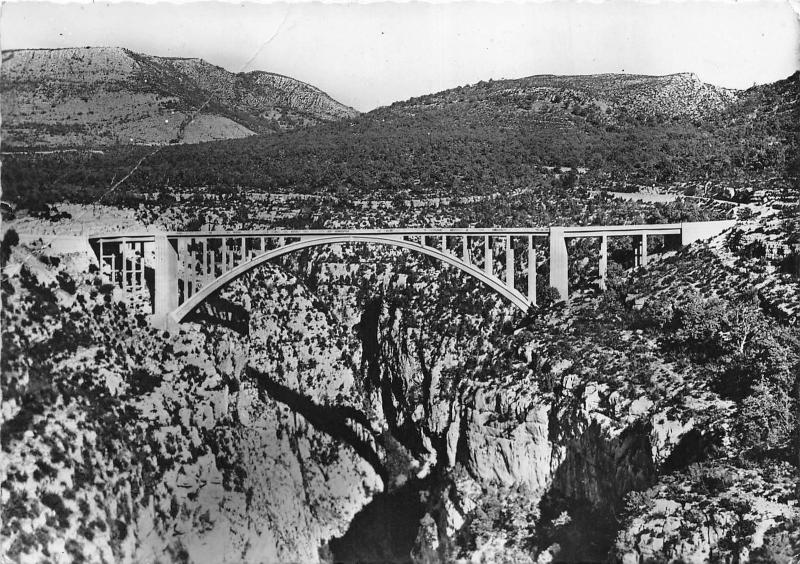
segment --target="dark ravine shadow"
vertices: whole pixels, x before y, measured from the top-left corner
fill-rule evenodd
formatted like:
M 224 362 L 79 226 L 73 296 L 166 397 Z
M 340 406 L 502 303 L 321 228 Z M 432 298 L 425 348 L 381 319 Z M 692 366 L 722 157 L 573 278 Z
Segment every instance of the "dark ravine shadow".
M 402 486 L 378 493 L 371 500 L 353 519 L 345 535 L 330 540 L 321 551 L 322 561 L 332 563 L 381 563 L 402 564 L 411 563 L 411 552 L 417 536 L 420 520 L 425 513 L 426 507 L 419 494 L 427 488 L 427 481 L 413 479 Z M 352 421 L 369 431 L 378 445 L 381 438 L 371 433 L 369 419 L 361 411 L 349 406 L 330 406 L 320 405 L 300 393 L 277 382 L 268 376 L 251 367 L 247 367 L 246 374 L 260 392 L 272 399 L 283 404 L 302 416 L 318 430 L 352 447 L 356 454 L 370 464 L 386 486 L 390 479 L 389 472 L 379 455 L 368 441 L 363 440 L 347 421 Z
M 384 301 L 380 298 L 374 298 L 367 303 L 360 320 L 353 328 L 362 345 L 362 358 L 359 370 L 363 381 L 368 391 L 378 389 L 383 413 L 391 435 L 416 457 L 425 456 L 427 452 L 422 439 L 422 434 L 427 429 L 420 429 L 410 416 L 415 407 L 409 404 L 406 382 L 401 376 L 396 376 L 400 354 L 408 351 L 401 351 L 396 343 L 380 342 L 380 318 Z
M 353 518 L 347 531 L 342 537 L 332 539 L 327 546 L 328 555 L 325 561 L 337 564 L 375 563 L 408 564 L 412 563 L 411 554 L 417 537 L 420 521 L 426 510 L 426 505 L 421 498 L 421 492 L 427 489 L 427 481 L 414 480 L 390 492 L 379 493 Z
M 543 550 L 557 543 L 560 549 L 553 555 L 553 562 L 607 562 L 620 526 L 618 515 L 622 512 L 625 495 L 630 492 L 643 490 L 651 486 L 657 480 L 657 471 L 651 459 L 651 448 L 647 426 L 640 422 L 628 428 L 611 442 L 602 440 L 602 432 L 596 424 L 589 425 L 581 435 L 571 438 L 566 456 L 553 475 L 553 482 L 539 503 L 541 516 L 533 542 L 537 549 Z M 559 521 L 559 516 L 566 511 L 570 519 Z
M 355 450 L 356 454 L 369 463 L 385 484 L 388 480 L 388 472 L 379 455 L 368 441 L 363 440 L 359 435 L 346 421 L 350 420 L 360 425 L 368 432 L 372 433 L 369 420 L 366 415 L 355 408 L 348 406 L 330 406 L 318 404 L 302 394 L 275 381 L 268 376 L 248 366 L 245 373 L 256 386 L 258 390 L 274 400 L 282 403 L 303 417 L 318 430 L 350 446 Z M 373 435 L 377 445 L 379 439 Z

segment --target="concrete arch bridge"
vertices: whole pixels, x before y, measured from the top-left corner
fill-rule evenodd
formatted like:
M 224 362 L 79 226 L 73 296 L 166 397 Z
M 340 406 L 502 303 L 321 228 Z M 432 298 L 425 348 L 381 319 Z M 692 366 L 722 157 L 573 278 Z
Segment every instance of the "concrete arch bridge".
M 150 296 L 154 325 L 165 327 L 181 323 L 187 315 L 222 287 L 267 261 L 290 253 L 317 246 L 347 243 L 361 243 L 387 245 L 426 255 L 457 268 L 480 281 L 523 311 L 537 303 L 536 288 L 537 267 L 543 260 L 549 263 L 549 284 L 557 289 L 563 301 L 569 297 L 567 238 L 600 238 L 598 261 L 601 284 L 604 284 L 607 269 L 609 237 L 634 237 L 635 265 L 646 265 L 648 261 L 648 236 L 664 236 L 666 248 L 674 248 L 716 235 L 732 226 L 734 220 L 669 224 L 527 228 L 421 228 L 328 230 L 183 232 L 112 234 L 90 236 L 89 242 L 97 258 L 102 273 L 121 288 L 124 296 L 136 294 Z M 528 274 L 520 289 L 515 274 L 520 269 Z M 540 260 L 536 251 L 543 246 L 550 251 Z

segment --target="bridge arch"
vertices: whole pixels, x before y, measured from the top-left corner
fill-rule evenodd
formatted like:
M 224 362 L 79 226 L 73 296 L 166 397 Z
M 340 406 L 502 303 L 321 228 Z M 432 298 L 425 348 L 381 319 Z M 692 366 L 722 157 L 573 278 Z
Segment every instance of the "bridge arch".
M 191 312 L 205 301 L 214 293 L 251 270 L 268 261 L 290 253 L 318 246 L 348 243 L 366 243 L 387 245 L 405 249 L 427 255 L 452 266 L 477 279 L 487 285 L 522 311 L 526 313 L 531 303 L 521 292 L 506 285 L 499 279 L 487 273 L 473 264 L 465 262 L 453 255 L 445 253 L 435 248 L 406 240 L 401 236 L 360 235 L 350 234 L 302 238 L 298 241 L 265 252 L 231 269 L 203 287 L 196 293 L 169 314 L 169 323 L 179 324 Z

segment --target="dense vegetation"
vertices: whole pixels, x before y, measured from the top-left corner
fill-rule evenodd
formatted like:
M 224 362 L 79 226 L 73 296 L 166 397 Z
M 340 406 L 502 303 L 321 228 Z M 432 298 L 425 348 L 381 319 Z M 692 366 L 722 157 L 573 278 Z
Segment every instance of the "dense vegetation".
M 28 205 L 38 200 L 55 201 L 66 198 L 92 200 L 130 172 L 139 159 L 147 157 L 111 199 L 142 192 L 155 193 L 203 187 L 225 190 L 241 187 L 264 192 L 335 193 L 390 198 L 403 190 L 412 195 L 446 194 L 454 196 L 535 186 L 542 166 L 584 166 L 599 178 L 650 184 L 679 180 L 702 181 L 719 178 L 763 180 L 774 174 L 800 178 L 797 107 L 800 72 L 785 80 L 744 91 L 728 104 L 702 113 L 664 113 L 653 107 L 631 115 L 622 104 L 614 105 L 612 96 L 578 85 L 551 85 L 543 89 L 518 81 L 486 82 L 395 104 L 352 119 L 277 135 L 195 145 L 164 147 L 157 151 L 147 147 L 111 149 L 104 154 L 79 154 L 17 155 L 4 158 L 2 179 L 7 199 Z M 607 110 L 598 113 L 601 102 Z

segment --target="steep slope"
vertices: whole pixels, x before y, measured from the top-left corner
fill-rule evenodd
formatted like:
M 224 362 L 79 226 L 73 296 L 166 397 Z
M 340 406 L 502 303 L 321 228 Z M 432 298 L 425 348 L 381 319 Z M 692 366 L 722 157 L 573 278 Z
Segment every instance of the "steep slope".
M 7 51 L 3 53 L 2 78 L 2 131 L 4 144 L 23 147 L 95 146 L 122 144 L 161 144 L 171 142 L 197 142 L 245 137 L 258 133 L 269 133 L 357 115 L 354 110 L 337 102 L 315 87 L 290 78 L 264 72 L 232 73 L 199 59 L 178 59 L 149 56 L 114 47 L 110 48 L 80 48 Z M 194 121 L 189 118 L 200 110 Z

